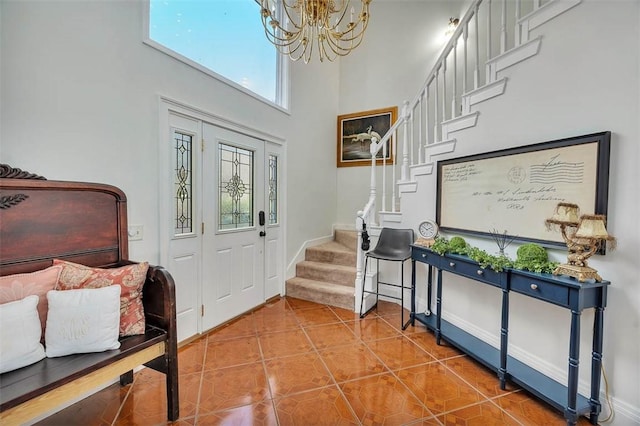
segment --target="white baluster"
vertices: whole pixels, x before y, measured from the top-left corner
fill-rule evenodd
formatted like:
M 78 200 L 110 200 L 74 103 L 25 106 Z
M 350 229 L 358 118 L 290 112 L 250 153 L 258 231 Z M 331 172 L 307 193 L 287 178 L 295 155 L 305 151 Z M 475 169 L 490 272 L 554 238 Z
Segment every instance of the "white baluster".
M 453 48 L 453 77 L 452 86 L 451 115 L 452 120 L 457 116 L 457 107 L 456 109 L 457 101 L 456 97 L 457 95 L 457 39 Z
M 409 129 L 410 133 L 409 138 L 410 160 L 410 165 L 415 165 L 415 155 L 414 150 L 415 152 L 414 143 L 414 134 L 415 130 L 414 128 L 415 124 L 413 108 L 410 113 L 409 120 Z M 418 143 L 419 147 L 420 143 Z
M 423 154 L 422 156 L 423 148 L 423 138 L 422 134 L 424 114 L 424 110 L 423 106 L 425 98 L 425 93 L 424 90 L 420 95 L 419 100 L 419 104 L 418 137 L 418 163 L 422 163 Z
M 403 117 L 404 121 L 403 126 L 403 159 L 401 173 L 401 181 L 409 181 L 409 157 L 408 134 L 409 136 L 408 128 L 409 106 L 409 102 L 404 100 L 403 107 Z M 393 185 L 395 188 L 395 179 Z
M 506 51 L 507 41 L 506 23 L 507 11 L 507 7 L 506 0 L 502 0 L 501 24 L 501 32 L 500 45 L 501 53 L 504 53 Z
M 480 33 L 478 17 L 479 7 L 479 2 L 476 6 L 474 16 L 476 34 L 475 35 L 475 58 L 474 83 L 474 89 L 478 89 L 480 83 L 479 80 L 480 76 L 479 75 L 479 66 L 480 62 L 479 53 L 479 35 Z
M 370 146 L 370 151 L 372 158 L 371 170 L 370 179 L 370 190 L 369 201 L 373 200 L 375 206 L 376 192 L 376 159 L 375 155 L 377 146 L 377 144 L 371 143 Z M 372 225 L 375 225 L 375 213 L 370 213 L 371 215 L 370 221 Z
M 487 28 L 486 35 L 487 33 L 486 46 L 486 61 L 492 59 L 491 38 L 491 28 L 492 30 L 491 23 L 491 0 L 487 0 Z M 492 76 L 489 69 L 489 65 L 487 65 L 486 70 L 485 83 L 489 83 L 493 81 Z
M 446 69 L 447 59 L 448 53 L 444 58 L 442 62 L 442 66 L 443 70 L 442 75 L 442 105 L 441 103 L 442 111 L 442 120 L 440 121 L 446 121 L 446 108 L 447 110 L 446 103 L 447 105 L 446 96 L 447 98 L 446 89 Z M 441 133 L 441 137 L 443 138 L 445 137 L 443 133 Z
M 521 26 L 519 23 L 519 21 L 521 13 L 521 0 L 516 0 L 515 9 L 515 26 L 514 43 L 516 47 L 520 45 L 521 43 Z
M 439 124 L 438 103 L 439 83 L 438 78 L 440 71 L 440 65 L 438 65 L 435 74 L 434 97 L 434 141 L 436 142 L 440 140 L 439 135 Z
M 392 141 L 392 146 L 391 144 L 393 154 L 396 158 L 395 164 L 391 164 L 392 172 L 392 183 L 393 181 L 392 190 L 392 211 L 396 213 L 396 196 L 397 198 L 396 191 L 396 169 L 398 161 L 397 160 L 397 145 L 398 129 L 396 129 L 393 136 Z
M 464 22 L 463 35 L 463 73 L 462 90 L 462 94 L 465 94 L 467 91 L 467 82 L 468 74 L 467 76 L 468 60 L 468 48 L 467 44 L 468 40 L 468 21 Z
M 429 84 L 427 84 L 425 90 L 425 109 L 424 113 L 425 117 L 425 132 L 424 155 L 424 162 L 426 163 L 428 159 L 428 152 L 427 152 L 429 141 Z
M 387 208 L 388 204 L 387 203 L 387 192 L 386 177 L 388 172 L 387 169 L 386 156 L 387 158 L 387 143 L 385 142 L 382 146 L 382 153 L 383 157 L 382 162 L 382 186 L 381 209 L 383 211 L 388 211 Z

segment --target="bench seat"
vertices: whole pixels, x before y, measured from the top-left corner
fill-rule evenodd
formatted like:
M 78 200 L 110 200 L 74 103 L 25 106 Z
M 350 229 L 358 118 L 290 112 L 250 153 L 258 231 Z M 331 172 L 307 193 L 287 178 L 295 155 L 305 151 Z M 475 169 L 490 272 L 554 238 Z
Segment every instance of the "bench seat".
M 0 377 L 0 421 L 10 414 L 8 410 L 12 409 L 27 401 L 41 397 L 52 391 L 59 391 L 64 385 L 102 369 L 128 357 L 134 353 L 146 352 L 147 359 L 142 362 L 136 359 L 133 367 L 125 368 L 119 373 L 110 375 L 109 380 L 123 374 L 137 366 L 150 361 L 164 354 L 164 346 L 167 339 L 166 332 L 154 327 L 147 327 L 145 334 L 127 337 L 120 339 L 121 345 L 119 349 L 96 353 L 76 354 L 53 358 L 46 358 L 34 364 L 9 372 L 3 373 Z M 97 386 L 96 381 L 90 381 L 93 388 Z

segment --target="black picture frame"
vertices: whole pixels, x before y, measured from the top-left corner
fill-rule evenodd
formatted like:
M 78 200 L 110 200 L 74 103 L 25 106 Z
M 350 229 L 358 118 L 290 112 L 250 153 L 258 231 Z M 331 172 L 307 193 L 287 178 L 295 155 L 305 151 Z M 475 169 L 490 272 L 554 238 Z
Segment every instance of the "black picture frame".
M 533 242 L 545 246 L 566 246 L 559 232 L 547 229 L 544 220 L 551 217 L 558 202 L 571 202 L 579 205 L 581 214 L 607 214 L 611 131 L 590 134 L 444 160 L 437 163 L 437 184 L 436 219 L 441 231 L 485 237 L 491 237 L 495 231 L 519 242 Z

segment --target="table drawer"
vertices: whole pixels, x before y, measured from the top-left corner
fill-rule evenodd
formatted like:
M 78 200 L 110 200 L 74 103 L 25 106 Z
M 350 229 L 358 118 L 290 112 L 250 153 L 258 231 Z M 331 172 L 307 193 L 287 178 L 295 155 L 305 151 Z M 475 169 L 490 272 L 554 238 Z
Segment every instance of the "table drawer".
M 568 307 L 569 305 L 569 288 L 564 286 L 557 285 L 546 281 L 537 280 L 532 278 L 515 274 L 512 274 L 510 281 L 510 290 L 538 299 L 544 300 L 561 306 Z
M 500 272 L 500 273 L 488 268 L 482 269 L 477 263 L 465 261 L 464 259 L 453 259 L 448 257 L 441 260 L 441 269 L 445 271 L 449 271 L 459 275 L 463 276 L 492 285 L 499 287 L 502 287 L 506 282 L 507 272 Z
M 429 250 L 412 247 L 412 259 L 416 261 L 429 264 L 438 267 L 442 257 L 436 253 Z

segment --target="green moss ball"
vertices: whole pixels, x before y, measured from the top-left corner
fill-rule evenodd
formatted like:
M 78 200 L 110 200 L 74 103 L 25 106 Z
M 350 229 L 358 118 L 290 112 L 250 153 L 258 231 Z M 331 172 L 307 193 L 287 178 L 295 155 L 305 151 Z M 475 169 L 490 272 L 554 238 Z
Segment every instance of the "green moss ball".
M 456 253 L 465 253 L 467 247 L 467 243 L 466 242 L 462 237 L 456 236 L 451 238 L 449 242 L 450 251 Z
M 534 243 L 529 243 L 523 245 L 518 248 L 517 253 L 517 262 L 521 262 L 526 263 L 535 262 L 539 263 L 542 262 L 546 262 L 548 259 L 548 255 L 546 249 L 539 245 Z

